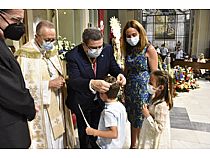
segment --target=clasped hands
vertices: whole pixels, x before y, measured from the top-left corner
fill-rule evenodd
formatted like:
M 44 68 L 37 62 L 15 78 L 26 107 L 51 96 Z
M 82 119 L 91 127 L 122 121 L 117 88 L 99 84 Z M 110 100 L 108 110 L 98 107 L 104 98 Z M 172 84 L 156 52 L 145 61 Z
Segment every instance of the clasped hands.
M 61 76 L 58 77 L 54 79 L 49 81 L 49 88 L 56 89 L 60 89 L 65 83 L 65 79 Z
M 104 93 L 108 91 L 111 85 L 111 83 L 109 83 L 103 80 L 91 80 L 91 88 L 100 93 Z M 120 74 L 117 76 L 117 83 L 118 83 L 122 86 L 124 86 L 126 83 L 126 77 L 125 79 L 124 75 Z

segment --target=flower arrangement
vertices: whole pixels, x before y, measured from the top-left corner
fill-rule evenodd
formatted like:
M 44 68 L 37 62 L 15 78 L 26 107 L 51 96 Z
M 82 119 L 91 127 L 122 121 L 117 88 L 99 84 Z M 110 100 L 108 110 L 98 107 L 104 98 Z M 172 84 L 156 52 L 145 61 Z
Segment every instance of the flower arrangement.
M 70 41 L 68 41 L 66 37 L 64 37 L 58 36 L 58 38 L 56 48 L 58 50 L 60 58 L 63 60 L 65 60 L 65 53 L 70 50 L 74 48 L 75 46 L 75 44 Z
M 174 69 L 174 77 L 175 75 L 174 82 L 175 84 L 174 88 L 176 92 L 189 92 L 190 89 L 194 89 L 199 88 L 199 84 L 197 82 L 197 78 L 194 78 L 193 75 L 193 71 L 192 67 L 183 67 L 185 68 L 178 66 L 177 65 Z

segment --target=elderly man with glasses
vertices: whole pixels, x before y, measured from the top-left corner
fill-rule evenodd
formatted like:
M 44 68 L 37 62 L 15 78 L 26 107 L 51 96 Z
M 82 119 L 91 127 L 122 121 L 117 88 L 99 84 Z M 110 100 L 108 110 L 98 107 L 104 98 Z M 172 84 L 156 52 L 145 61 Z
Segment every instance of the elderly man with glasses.
M 26 88 L 23 76 L 19 65 L 12 53 L 5 43 L 6 38 L 13 40 L 19 40 L 24 33 L 25 29 L 23 22 L 24 14 L 24 10 L 20 9 L 0 9 L 0 148 L 29 148 L 31 142 L 29 130 L 27 122 L 33 120 L 35 116 L 36 112 L 35 108 L 34 101 L 28 89 Z
M 66 53 L 66 57 L 68 64 L 69 81 L 68 84 L 68 96 L 66 102 L 67 106 L 76 114 L 78 131 L 79 138 L 80 144 L 80 148 L 98 148 L 96 141 L 97 138 L 92 136 L 88 136 L 85 131 L 88 124 L 93 128 L 97 129 L 99 121 L 100 114 L 104 107 L 104 102 L 99 98 L 99 93 L 104 93 L 110 89 L 110 83 L 104 81 L 104 78 L 109 74 L 117 78 L 117 82 L 119 82 L 122 86 L 126 84 L 126 80 L 123 74 L 114 57 L 112 46 L 107 44 L 103 44 L 103 36 L 100 30 L 96 28 L 88 28 L 84 30 L 82 37 L 83 42 L 77 46 L 71 51 Z M 84 118 L 83 116 L 81 110 L 84 114 Z M 88 123 L 84 120 L 86 119 Z
M 38 23 L 36 27 L 36 31 L 35 38 L 24 45 L 15 53 L 17 59 L 20 64 L 26 84 L 30 91 L 35 101 L 37 112 L 35 119 L 29 123 L 30 133 L 31 133 L 32 141 L 31 148 L 45 148 L 56 149 L 65 148 L 67 144 L 63 145 L 66 141 L 70 145 L 69 140 L 64 140 L 64 138 L 71 138 L 69 137 L 75 136 L 69 132 L 65 133 L 65 129 L 66 125 L 72 124 L 71 120 L 64 118 L 64 114 L 65 110 L 64 106 L 63 101 L 62 89 L 65 84 L 63 70 L 58 54 L 57 50 L 55 48 L 54 43 L 56 38 L 56 34 L 54 24 L 48 21 L 44 20 Z M 71 134 L 70 136 L 64 137 L 64 134 Z

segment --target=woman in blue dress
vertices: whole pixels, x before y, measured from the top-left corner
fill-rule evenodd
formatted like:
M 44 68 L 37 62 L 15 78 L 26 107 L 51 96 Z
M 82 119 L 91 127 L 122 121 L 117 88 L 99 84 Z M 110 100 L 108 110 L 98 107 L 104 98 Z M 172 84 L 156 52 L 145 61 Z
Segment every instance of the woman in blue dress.
M 135 20 L 130 20 L 132 21 L 128 21 L 124 28 L 122 38 L 122 49 L 125 56 L 125 73 L 127 77 L 127 83 L 125 89 L 125 106 L 128 114 L 128 118 L 131 124 L 131 144 L 130 148 L 136 148 L 136 146 L 139 135 L 143 120 L 142 108 L 144 104 L 148 104 L 150 98 L 150 94 L 149 94 L 147 89 L 147 85 L 149 81 L 150 72 L 158 69 L 158 58 L 157 53 L 155 49 L 148 41 L 145 29 L 143 27 L 139 22 Z

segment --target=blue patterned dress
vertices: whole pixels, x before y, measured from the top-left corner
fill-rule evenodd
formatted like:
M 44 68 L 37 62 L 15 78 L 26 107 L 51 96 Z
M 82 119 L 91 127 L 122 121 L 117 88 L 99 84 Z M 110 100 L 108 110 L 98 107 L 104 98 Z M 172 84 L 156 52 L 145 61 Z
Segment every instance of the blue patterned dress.
M 132 126 L 136 128 L 141 128 L 144 117 L 142 113 L 142 108 L 143 104 L 148 103 L 149 103 L 150 95 L 147 90 L 147 84 L 149 81 L 150 74 L 149 71 L 146 54 L 147 47 L 146 47 L 140 52 L 137 51 L 126 56 L 125 61 L 126 66 L 127 70 L 127 81 L 125 89 L 125 104 L 126 110 L 128 114 L 128 118 Z

